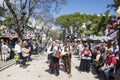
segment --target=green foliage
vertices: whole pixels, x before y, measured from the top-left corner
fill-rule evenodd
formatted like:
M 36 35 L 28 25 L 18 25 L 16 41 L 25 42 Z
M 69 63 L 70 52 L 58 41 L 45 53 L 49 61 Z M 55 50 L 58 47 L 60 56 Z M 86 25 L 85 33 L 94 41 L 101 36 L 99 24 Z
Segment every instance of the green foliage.
M 63 15 L 59 17 L 56 19 L 62 26 L 62 28 L 68 28 L 69 30 L 70 26 L 73 26 L 73 28 L 77 28 L 77 32 L 80 32 L 82 34 L 88 34 L 88 35 L 92 34 L 99 35 L 103 35 L 104 33 L 105 28 L 106 30 L 106 26 L 110 18 L 109 13 L 109 11 L 106 11 L 103 16 L 103 14 L 99 15 L 93 14 L 94 15 L 86 14 L 81 14 L 78 12 L 77 12 L 73 14 Z M 84 22 L 86 24 L 86 28 L 83 28 L 82 26 Z M 101 30 L 102 32 L 103 33 L 100 32 Z
M 58 40 L 62 39 L 62 35 L 59 33 L 57 32 L 59 31 L 49 31 L 48 36 L 51 37 L 56 40 L 57 38 Z
M 62 40 L 63 38 L 63 34 L 62 33 L 58 34 L 60 35 L 58 38 L 58 40 Z
M 98 36 L 102 36 L 103 34 L 103 32 L 101 30 L 99 33 L 98 31 Z
M 15 24 L 15 19 L 14 21 L 13 17 L 6 17 L 6 20 L 4 22 L 5 25 L 10 25 Z

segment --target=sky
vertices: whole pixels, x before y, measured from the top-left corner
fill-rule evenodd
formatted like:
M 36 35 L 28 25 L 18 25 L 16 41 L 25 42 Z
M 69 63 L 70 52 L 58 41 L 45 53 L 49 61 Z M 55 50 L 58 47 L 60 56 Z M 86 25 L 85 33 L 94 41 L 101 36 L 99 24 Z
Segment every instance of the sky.
M 66 14 L 71 14 L 77 12 L 91 14 L 102 14 L 100 13 L 104 14 L 104 13 L 107 9 L 107 5 L 113 3 L 113 0 L 67 0 L 67 5 L 61 6 L 61 8 L 60 12 L 54 15 L 56 17 Z M 113 10 L 109 13 L 111 14 L 115 14 L 114 10 Z

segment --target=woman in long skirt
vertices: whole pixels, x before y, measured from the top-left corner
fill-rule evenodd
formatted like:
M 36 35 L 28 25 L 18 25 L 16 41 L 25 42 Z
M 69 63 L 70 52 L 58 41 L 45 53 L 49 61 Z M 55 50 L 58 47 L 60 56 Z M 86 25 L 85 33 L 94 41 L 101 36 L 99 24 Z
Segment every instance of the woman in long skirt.
M 89 72 L 90 71 L 90 67 L 91 57 L 91 53 L 89 49 L 88 50 L 88 45 L 86 44 L 85 43 L 83 51 L 81 53 L 81 59 L 80 63 L 79 70 L 85 72 L 83 71 Z

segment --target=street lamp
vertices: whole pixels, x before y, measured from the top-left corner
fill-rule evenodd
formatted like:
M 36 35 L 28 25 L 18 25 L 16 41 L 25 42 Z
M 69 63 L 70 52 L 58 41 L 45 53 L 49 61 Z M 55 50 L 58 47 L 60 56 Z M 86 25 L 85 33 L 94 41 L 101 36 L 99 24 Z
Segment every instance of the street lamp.
M 118 31 L 119 29 L 118 34 L 118 40 L 119 52 L 119 62 L 120 60 L 120 22 L 119 22 L 117 28 L 118 26 Z M 120 5 L 116 11 L 116 16 L 118 20 L 120 19 Z

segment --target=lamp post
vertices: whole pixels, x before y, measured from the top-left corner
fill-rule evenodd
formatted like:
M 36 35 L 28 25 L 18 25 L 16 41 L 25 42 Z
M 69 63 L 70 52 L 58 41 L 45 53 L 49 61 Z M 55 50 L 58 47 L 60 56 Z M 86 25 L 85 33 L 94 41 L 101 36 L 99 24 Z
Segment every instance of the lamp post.
M 118 24 L 118 31 L 119 29 L 118 34 L 118 40 L 119 52 L 119 63 L 120 61 L 120 21 Z M 116 11 L 116 16 L 119 21 L 120 18 L 120 5 Z

